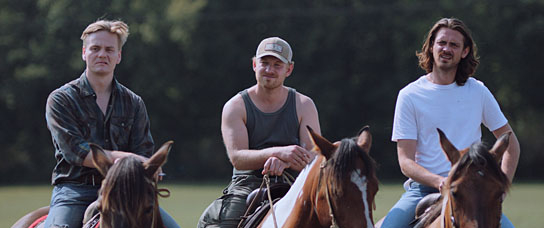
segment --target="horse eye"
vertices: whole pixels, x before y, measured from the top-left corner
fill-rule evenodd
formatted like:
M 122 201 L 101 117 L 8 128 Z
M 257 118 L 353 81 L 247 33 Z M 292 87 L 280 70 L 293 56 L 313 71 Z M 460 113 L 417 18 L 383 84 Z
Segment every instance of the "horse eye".
M 144 213 L 149 214 L 153 213 L 153 207 L 151 206 L 148 207 L 147 206 L 144 212 Z
M 450 190 L 451 195 L 455 198 L 458 198 L 457 189 L 456 187 L 452 187 Z

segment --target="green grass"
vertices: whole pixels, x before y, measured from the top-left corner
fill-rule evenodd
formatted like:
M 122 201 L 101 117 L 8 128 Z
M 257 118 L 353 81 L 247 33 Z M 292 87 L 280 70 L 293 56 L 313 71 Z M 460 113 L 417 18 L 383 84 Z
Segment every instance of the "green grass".
M 197 222 L 200 215 L 210 202 L 220 195 L 224 185 L 204 184 L 168 184 L 160 187 L 167 187 L 171 192 L 171 197 L 165 199 L 161 199 L 160 203 L 163 208 L 171 214 L 181 227 L 196 227 Z M 544 192 L 544 184 L 520 184 L 516 183 L 513 186 L 503 206 L 503 211 L 516 226 L 524 228 L 541 227 L 544 222 L 544 199 L 542 195 Z M 52 186 L 8 186 L 6 187 L 0 187 L 0 227 L 9 227 L 18 219 L 28 212 L 37 208 L 48 204 L 50 197 Z M 376 198 L 376 204 L 377 208 L 374 214 L 375 221 L 384 216 L 390 208 L 398 199 L 403 192 L 400 182 L 392 184 L 382 184 Z

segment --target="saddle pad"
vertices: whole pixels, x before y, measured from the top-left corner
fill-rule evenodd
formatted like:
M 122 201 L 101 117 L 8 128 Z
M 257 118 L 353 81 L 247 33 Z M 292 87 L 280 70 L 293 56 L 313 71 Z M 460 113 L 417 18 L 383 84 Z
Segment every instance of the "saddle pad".
M 44 223 L 47 217 L 47 215 L 45 215 L 41 217 L 34 221 L 29 227 L 30 228 L 34 228 L 43 223 L 43 221 Z
M 89 221 L 84 224 L 82 228 L 99 228 L 100 226 L 100 214 L 98 213 L 94 215 Z

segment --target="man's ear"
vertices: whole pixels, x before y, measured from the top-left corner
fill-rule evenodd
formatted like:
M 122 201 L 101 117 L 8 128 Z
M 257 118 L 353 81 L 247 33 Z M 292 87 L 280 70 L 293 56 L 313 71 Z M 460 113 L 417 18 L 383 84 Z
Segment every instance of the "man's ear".
M 463 59 L 466 58 L 466 57 L 468 54 L 470 50 L 470 47 L 466 47 L 463 49 L 462 56 Z
M 288 70 L 286 74 L 286 77 L 289 77 L 293 71 L 294 67 L 294 62 L 290 62 L 292 63 L 287 63 L 288 65 Z
M 122 52 L 120 49 L 118 53 L 118 58 L 117 63 L 118 65 L 121 61 L 122 57 Z
M 255 73 L 256 71 L 256 63 L 257 59 L 258 58 L 254 57 L 252 59 L 252 68 Z
M 82 48 L 82 57 L 83 61 L 86 61 L 86 59 L 85 55 L 86 49 L 84 45 Z

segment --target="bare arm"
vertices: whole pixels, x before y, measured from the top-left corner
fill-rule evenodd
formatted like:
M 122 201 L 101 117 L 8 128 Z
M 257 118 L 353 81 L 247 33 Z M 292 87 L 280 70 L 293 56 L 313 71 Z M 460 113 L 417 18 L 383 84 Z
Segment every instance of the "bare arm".
M 503 156 L 501 167 L 502 171 L 506 174 L 510 181 L 512 182 L 516 171 L 519 159 L 520 153 L 520 147 L 519 142 L 517 138 L 510 125 L 507 124 L 493 131 L 493 133 L 497 139 L 499 137 L 504 133 L 508 132 L 512 132 L 509 141 L 509 145 Z
M 432 187 L 439 189 L 441 184 L 446 178 L 432 173 L 426 169 L 415 162 L 415 157 L 417 142 L 416 140 L 405 140 L 399 139 L 397 143 L 397 147 L 399 163 L 402 173 L 406 176 L 424 185 Z
M 313 101 L 308 97 L 297 92 L 297 113 L 299 120 L 300 125 L 299 132 L 300 145 L 305 149 L 310 152 L 312 161 L 315 156 L 315 153 L 310 151 L 314 148 L 309 134 L 306 126 L 310 126 L 317 134 L 321 135 L 321 133 L 318 115 L 317 109 Z M 291 167 L 294 169 L 299 171 L 303 169 L 305 165 L 301 167 Z

